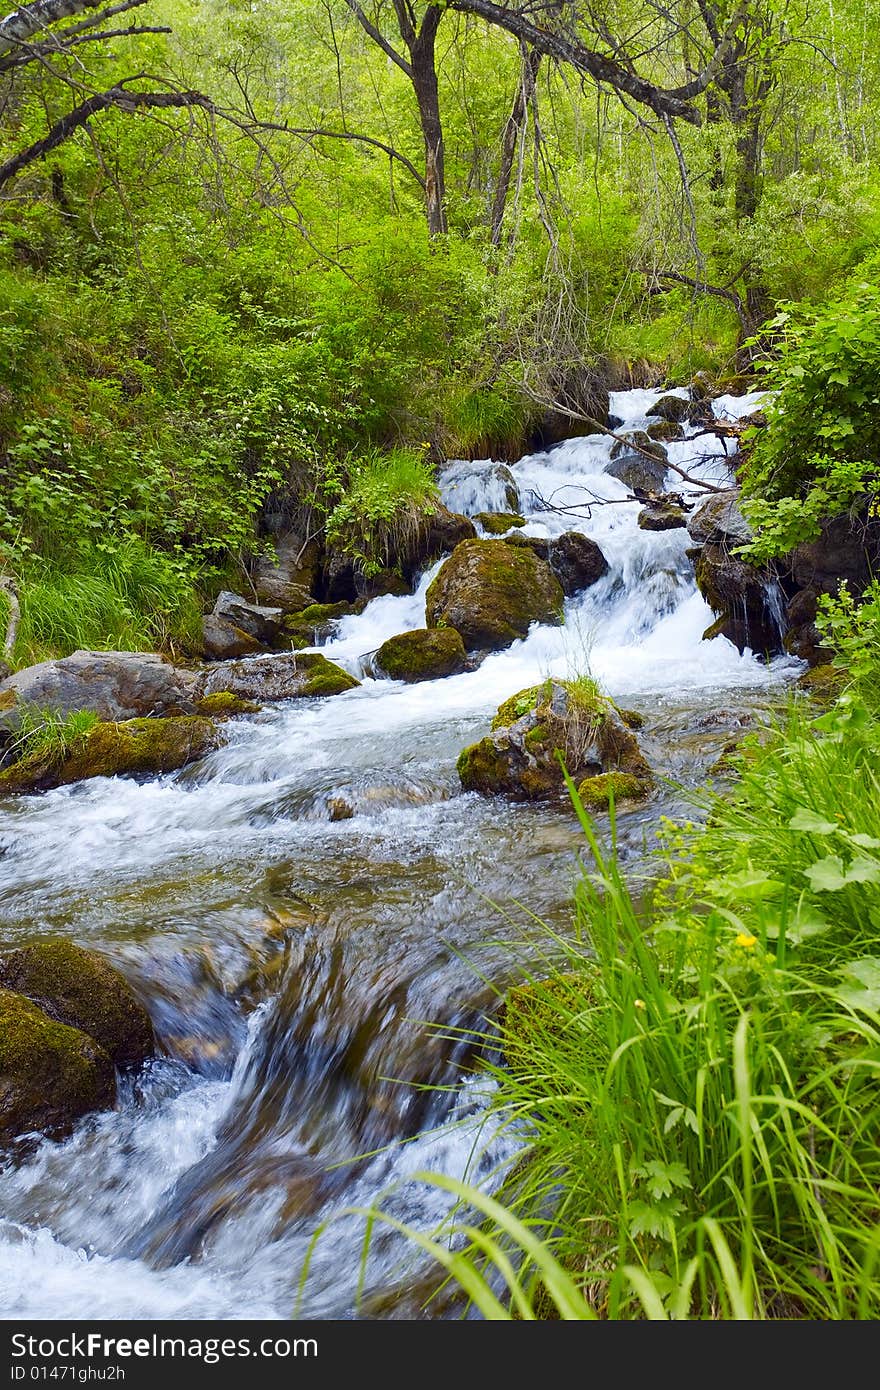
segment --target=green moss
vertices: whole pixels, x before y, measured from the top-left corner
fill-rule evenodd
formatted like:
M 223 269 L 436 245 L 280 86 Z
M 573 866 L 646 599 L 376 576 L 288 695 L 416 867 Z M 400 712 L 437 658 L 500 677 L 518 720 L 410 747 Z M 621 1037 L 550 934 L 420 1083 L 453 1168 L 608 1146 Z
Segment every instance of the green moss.
M 563 614 L 564 594 L 558 580 L 548 564 L 537 556 L 530 547 L 510 546 L 505 541 L 480 539 L 461 542 L 436 576 L 426 593 L 426 625 L 434 629 L 442 624 L 459 630 L 467 650 L 499 650 L 526 636 L 532 623 L 560 623 Z
M 442 678 L 464 670 L 466 663 L 466 652 L 460 635 L 454 628 L 418 629 L 392 637 L 377 650 L 375 663 L 389 678 L 409 682 Z
M 78 746 L 71 749 L 59 760 L 53 751 L 37 751 L 0 773 L 0 792 L 40 790 L 97 776 L 154 775 L 172 771 L 205 756 L 223 741 L 211 720 L 187 716 L 163 719 L 143 718 L 116 723 L 104 722 L 96 724 Z
M 797 683 L 799 688 L 807 692 L 816 703 L 823 705 L 831 705 L 841 693 L 847 682 L 847 677 L 844 671 L 830 663 L 826 663 L 814 667 L 801 675 Z
M 612 794 L 616 804 L 626 800 L 644 800 L 650 792 L 652 783 L 649 777 L 620 772 L 607 772 L 583 779 L 578 788 L 578 794 L 584 806 L 588 808 L 605 807 L 609 805 Z
M 622 709 L 618 707 L 618 713 L 625 724 L 632 730 L 639 730 L 645 725 L 645 719 L 642 714 L 634 710 Z
M 485 738 L 463 749 L 457 760 L 456 766 L 464 791 L 473 790 L 489 794 L 506 790 L 509 782 L 507 763 L 490 738 Z
M 97 1041 L 118 1066 L 139 1064 L 153 1052 L 153 1032 L 149 1017 L 134 995 L 125 978 L 98 954 L 88 951 L 65 938 L 38 943 L 0 957 L 0 986 L 29 998 L 55 1020 L 86 1033 Z
M 12 991 L 0 989 L 0 1075 L 3 1081 L 0 1099 L 0 1140 L 7 1141 L 32 1131 L 47 1131 L 57 1135 L 68 1132 L 75 1120 L 90 1111 L 111 1106 L 116 1099 L 115 1073 L 111 1059 L 93 1038 L 74 1028 L 51 1019 L 40 1007 Z
M 260 707 L 257 703 L 242 698 L 228 691 L 219 691 L 202 698 L 197 705 L 197 709 L 200 715 L 212 718 L 222 718 L 240 714 L 259 713 Z
M 299 692 L 304 697 L 334 695 L 359 686 L 360 682 L 343 669 L 316 653 L 313 658 L 309 658 L 309 665 L 305 675 L 305 679 Z
M 646 433 L 650 439 L 662 442 L 672 442 L 681 440 L 685 437 L 685 433 L 680 423 L 673 421 L 660 420 L 650 424 L 647 428 Z
M 542 725 L 538 724 L 525 735 L 524 742 L 524 746 L 530 750 L 543 748 L 551 738 L 550 731 Z
M 477 514 L 474 518 L 483 528 L 487 532 L 492 535 L 500 535 L 513 528 L 525 527 L 526 521 L 520 514 L 510 513 L 484 512 Z
M 344 601 L 333 603 L 313 603 L 284 619 L 281 629 L 281 636 L 288 638 L 292 647 L 298 650 L 311 647 L 324 640 L 332 633 L 335 622 L 354 611 L 354 606 Z
M 550 680 L 542 684 L 524 689 L 511 696 L 499 706 L 491 726 L 492 730 L 510 726 L 532 710 L 536 709 L 541 701 L 549 698 L 552 688 Z

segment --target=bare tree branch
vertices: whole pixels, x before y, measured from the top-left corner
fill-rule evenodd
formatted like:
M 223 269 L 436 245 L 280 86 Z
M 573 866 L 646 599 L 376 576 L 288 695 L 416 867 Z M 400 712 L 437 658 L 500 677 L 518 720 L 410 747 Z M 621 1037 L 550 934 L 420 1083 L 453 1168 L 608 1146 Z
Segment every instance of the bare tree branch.
M 102 10 L 103 0 L 35 0 L 0 19 L 0 55 L 19 45 L 28 43 L 33 37 L 57 21 L 72 17 L 85 11 Z M 127 0 L 126 4 L 107 11 L 109 15 L 147 3 L 147 0 Z M 98 22 L 103 22 L 103 16 L 98 16 Z

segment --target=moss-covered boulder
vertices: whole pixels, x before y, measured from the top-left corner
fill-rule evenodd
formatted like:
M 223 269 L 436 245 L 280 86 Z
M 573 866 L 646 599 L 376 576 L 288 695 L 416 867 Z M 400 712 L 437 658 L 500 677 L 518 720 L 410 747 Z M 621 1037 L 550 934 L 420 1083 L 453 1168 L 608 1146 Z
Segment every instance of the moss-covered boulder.
M 293 652 L 242 661 L 219 663 L 205 673 L 202 683 L 201 699 L 219 691 L 228 692 L 240 698 L 263 704 L 281 700 L 338 694 L 358 686 L 360 682 L 347 672 L 318 653 Z
M 647 794 L 653 777 L 636 739 L 611 700 L 601 695 L 591 681 L 549 681 L 519 692 L 500 705 L 489 736 L 463 750 L 456 765 L 463 789 L 489 795 L 505 795 L 517 800 L 549 800 L 567 797 L 563 765 L 577 783 L 611 774 L 631 780 L 617 785 L 634 788 L 637 781 Z
M 502 535 L 512 529 L 524 527 L 526 523 L 524 517 L 516 513 L 494 512 L 482 512 L 475 514 L 474 519 L 482 528 L 485 532 L 491 535 Z
M 277 641 L 277 645 L 298 650 L 317 646 L 331 636 L 339 620 L 355 611 L 355 606 L 346 600 L 333 603 L 313 603 L 283 620 Z
M 52 1019 L 33 1002 L 11 991 L 0 989 L 0 1144 L 7 1145 L 23 1135 L 39 1131 L 60 1137 L 69 1132 L 76 1120 L 87 1113 L 112 1106 L 116 1097 L 115 1070 L 110 1056 L 90 1035 Z
M 688 419 L 691 409 L 691 401 L 674 394 L 668 394 L 663 396 L 651 407 L 647 410 L 646 415 L 663 421 L 679 423 Z
M 671 503 L 667 505 L 660 503 L 646 506 L 639 512 L 637 523 L 640 529 L 648 531 L 662 531 L 685 528 L 687 524 L 688 514 L 682 507 Z
M 255 702 L 243 699 L 228 691 L 218 691 L 206 696 L 198 701 L 196 710 L 199 714 L 212 719 L 222 719 L 231 717 L 236 715 L 257 713 L 261 707 Z
M 0 773 L 0 793 L 44 790 L 99 776 L 156 775 L 173 771 L 206 756 L 224 741 L 212 720 L 197 715 L 165 719 L 137 719 L 114 723 L 98 723 L 73 743 L 65 747 L 48 746 L 34 751 Z
M 453 628 L 419 629 L 400 634 L 389 639 L 379 648 L 374 657 L 374 664 L 380 673 L 390 678 L 410 683 L 442 678 L 464 671 L 467 663 L 467 654 L 460 634 Z
M 463 541 L 444 564 L 426 593 L 426 621 L 429 628 L 451 627 L 458 631 L 467 651 L 498 650 L 525 636 L 533 622 L 558 624 L 562 621 L 564 596 L 561 585 L 548 564 L 540 559 L 530 548 L 510 546 L 499 540 Z
M 670 420 L 656 420 L 647 427 L 646 433 L 650 439 L 664 443 L 681 441 L 685 438 L 685 432 L 681 424 Z
M 652 785 L 650 779 L 630 773 L 616 771 L 599 774 L 585 779 L 578 786 L 578 794 L 583 805 L 588 809 L 603 809 L 608 807 L 613 797 L 615 805 L 625 802 L 642 801 L 649 795 Z
M 126 979 L 99 954 L 85 949 L 66 939 L 58 939 L 38 943 L 0 956 L 0 987 L 27 997 L 55 1021 L 80 1030 L 94 1039 L 119 1067 L 140 1065 L 154 1050 L 153 1028 L 148 1014 L 136 997 Z

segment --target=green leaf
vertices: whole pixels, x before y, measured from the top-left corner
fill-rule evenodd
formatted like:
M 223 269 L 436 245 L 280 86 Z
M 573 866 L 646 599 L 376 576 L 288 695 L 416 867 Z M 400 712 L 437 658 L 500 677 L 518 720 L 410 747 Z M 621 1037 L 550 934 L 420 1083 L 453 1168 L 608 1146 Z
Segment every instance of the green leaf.
M 790 819 L 788 823 L 791 829 L 798 830 L 820 835 L 828 835 L 840 829 L 837 822 L 825 819 L 807 807 L 800 807 Z
M 853 1007 L 865 1009 L 875 1012 L 880 1010 L 880 957 L 870 956 L 850 962 L 842 968 L 841 973 L 844 982 L 835 992 L 843 1002 Z
M 808 878 L 814 891 L 837 891 L 846 886 L 847 880 L 844 868 L 843 862 L 838 855 L 828 856 L 817 862 L 804 871 L 804 875 Z

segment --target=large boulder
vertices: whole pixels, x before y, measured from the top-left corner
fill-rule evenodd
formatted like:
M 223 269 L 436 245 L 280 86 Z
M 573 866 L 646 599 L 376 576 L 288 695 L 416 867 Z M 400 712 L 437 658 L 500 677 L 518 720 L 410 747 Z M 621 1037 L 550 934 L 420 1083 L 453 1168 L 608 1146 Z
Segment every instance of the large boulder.
M 257 598 L 260 604 L 281 608 L 284 613 L 298 611 L 313 601 L 320 560 L 320 548 L 315 540 L 294 531 L 285 533 L 276 540 L 274 556 L 260 556 L 253 565 L 253 580 Z
M 98 723 L 80 737 L 62 748 L 50 746 L 39 748 L 0 772 L 0 793 L 44 790 L 94 777 L 110 777 L 126 775 L 157 775 L 174 771 L 206 756 L 223 742 L 222 736 L 211 719 L 199 715 Z
M 197 674 L 174 666 L 156 654 L 112 651 L 102 652 L 79 650 L 69 656 L 24 668 L 0 683 L 0 723 L 15 728 L 14 707 L 16 703 L 51 709 L 62 717 L 79 710 L 93 711 L 100 720 L 126 720 L 149 715 L 162 716 L 191 715 L 195 713 Z
M 510 546 L 499 540 L 472 540 L 462 542 L 444 564 L 428 589 L 426 596 L 426 620 L 428 628 L 451 627 L 459 632 L 468 651 L 500 649 L 525 636 L 533 622 L 558 624 L 562 621 L 564 596 L 561 585 L 548 564 L 540 559 L 530 548 Z
M 8 990 L 0 990 L 0 1144 L 7 1146 L 21 1136 L 43 1131 L 57 1138 L 69 1133 L 74 1123 L 85 1114 L 112 1106 L 117 1098 L 114 1065 L 108 1054 L 91 1036 L 50 1018 L 42 1009 L 24 997 Z
M 452 628 L 418 629 L 400 634 L 389 639 L 379 647 L 372 661 L 380 673 L 391 679 L 400 680 L 410 683 L 443 678 L 463 671 L 467 664 L 467 656 L 460 634 Z
M 553 800 L 567 795 L 562 763 L 575 782 L 606 777 L 606 781 L 598 784 L 607 802 L 615 791 L 631 798 L 648 794 L 653 777 L 635 736 L 613 703 L 598 692 L 591 681 L 549 681 L 519 692 L 500 705 L 489 736 L 464 749 L 457 760 L 457 768 L 463 789 L 487 795 L 503 795 L 518 801 Z M 630 779 L 615 782 L 614 777 Z
M 241 661 L 218 663 L 203 676 L 200 693 L 204 696 L 223 691 L 260 704 L 282 700 L 339 694 L 360 684 L 353 676 L 318 653 L 294 652 Z
M 780 621 L 781 596 L 775 572 L 767 566 L 754 567 L 730 554 L 724 546 L 706 543 L 701 549 L 695 563 L 695 576 L 700 591 L 716 615 L 716 622 L 703 634 L 708 640 L 721 634 L 732 641 L 742 653 L 747 647 L 757 654 L 773 655 L 782 651 L 783 630 Z
M 99 954 L 85 949 L 65 938 L 37 943 L 0 956 L 0 987 L 26 997 L 52 1019 L 87 1034 L 99 1044 L 118 1067 L 131 1067 L 142 1063 L 154 1052 L 154 1035 L 149 1015 L 137 999 L 126 979 Z
M 623 482 L 631 490 L 649 493 L 663 491 L 668 467 L 668 456 L 662 444 L 649 438 L 645 431 L 628 431 L 612 446 L 611 461 L 606 465 L 605 472 Z
M 270 644 L 277 634 L 284 616 L 282 607 L 269 607 L 255 603 L 238 594 L 224 589 L 217 597 L 212 612 L 216 618 L 245 632 L 262 644 Z
M 202 647 L 204 656 L 209 659 L 220 660 L 232 659 L 265 651 L 264 644 L 247 632 L 212 613 L 202 616 Z
M 708 496 L 693 513 L 687 523 L 687 531 L 696 545 L 710 544 L 723 545 L 729 549 L 749 543 L 754 537 L 752 529 L 740 510 L 738 488 Z
M 565 595 L 570 597 L 581 592 L 595 583 L 609 571 L 609 564 L 599 546 L 589 538 L 577 531 L 569 531 L 550 541 L 548 560 L 550 567 L 560 583 Z
M 663 421 L 680 424 L 688 419 L 691 411 L 691 400 L 672 394 L 668 394 L 663 396 L 651 407 L 646 412 L 647 417 L 655 417 Z

